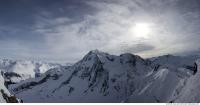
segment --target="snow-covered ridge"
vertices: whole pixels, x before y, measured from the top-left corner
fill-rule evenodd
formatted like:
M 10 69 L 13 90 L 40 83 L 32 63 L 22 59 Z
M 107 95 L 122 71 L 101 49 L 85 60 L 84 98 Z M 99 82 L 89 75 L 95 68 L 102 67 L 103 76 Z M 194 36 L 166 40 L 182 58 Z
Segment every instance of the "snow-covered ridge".
M 194 102 L 199 103 L 200 101 L 200 93 L 199 89 L 200 85 L 200 59 L 199 59 L 195 62 L 196 68 L 197 70 L 195 75 L 190 77 L 185 84 L 183 88 L 180 92 L 180 94 L 177 98 L 177 99 L 173 101 L 177 102 L 185 102 L 189 103 L 187 102 L 194 103 Z

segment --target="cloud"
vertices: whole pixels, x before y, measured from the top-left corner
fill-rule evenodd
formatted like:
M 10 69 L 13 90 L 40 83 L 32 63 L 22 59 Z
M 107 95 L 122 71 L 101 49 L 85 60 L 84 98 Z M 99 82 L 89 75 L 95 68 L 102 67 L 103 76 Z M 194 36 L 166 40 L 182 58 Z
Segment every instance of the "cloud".
M 199 38 L 196 33 L 198 25 L 194 23 L 199 21 L 194 19 L 194 22 L 190 22 L 185 18 L 197 18 L 198 14 L 190 11 L 186 13 L 181 14 L 179 10 L 174 7 L 175 6 L 174 2 L 178 2 L 178 0 L 172 0 L 163 2 L 162 0 L 150 0 L 148 6 L 145 0 L 140 1 L 138 0 L 134 1 L 128 0 L 124 1 L 118 0 L 112 2 L 87 1 L 86 4 L 94 8 L 97 10 L 95 14 L 84 15 L 82 21 L 78 22 L 70 22 L 74 20 L 67 17 L 62 17 L 50 19 L 40 19 L 36 26 L 39 26 L 38 32 L 45 35 L 45 42 L 51 54 L 57 57 L 69 59 L 73 56 L 73 59 L 78 59 L 90 50 L 98 49 L 115 54 L 118 54 L 126 52 L 136 53 L 146 57 L 155 56 L 167 53 L 174 53 L 187 51 L 194 50 L 191 46 L 198 47 L 197 42 L 194 43 L 187 39 L 191 39 L 195 42 L 195 38 Z M 129 38 L 133 35 L 130 35 L 129 30 L 133 25 L 138 22 L 146 22 L 152 24 L 152 28 L 153 32 L 150 39 L 134 38 Z M 164 5 L 168 4 L 168 8 Z M 160 53 L 153 53 L 158 52 Z
M 33 24 L 29 26 L 21 24 L 22 27 L 0 26 L 1 39 L 4 38 L 11 39 L 1 45 L 7 45 L 14 52 L 16 52 L 15 56 L 32 58 L 58 60 L 64 60 L 67 62 L 74 62 L 81 59 L 88 51 L 98 49 L 112 54 L 133 53 L 146 57 L 156 56 L 170 53 L 175 54 L 185 52 L 191 52 L 200 47 L 199 42 L 200 38 L 199 34 L 200 22 L 199 18 L 200 18 L 199 12 L 194 3 L 183 0 L 108 0 L 89 0 L 81 1 L 77 0 L 71 4 L 65 4 L 66 2 L 49 3 L 49 6 L 46 7 L 41 4 L 35 3 L 39 6 L 34 7 L 34 8 L 38 7 L 37 12 L 27 17 L 33 16 L 29 19 Z M 150 33 L 148 38 L 137 38 L 131 31 L 131 29 L 135 24 L 140 22 L 149 24 L 152 32 Z M 9 43 L 18 43 L 15 47 L 21 49 L 15 49 L 11 46 L 15 45 Z M 11 51 L 9 49 L 3 51 Z
M 126 29 L 120 28 L 122 27 L 118 24 L 127 24 L 125 23 L 117 23 L 119 19 L 113 20 L 111 20 L 115 18 L 109 16 L 114 16 L 114 13 L 110 15 L 109 12 L 99 10 L 98 14 L 92 15 L 87 15 L 85 16 L 83 21 L 77 23 L 67 24 L 62 24 L 55 20 L 58 20 L 56 19 L 49 20 L 47 19 L 42 19 L 46 21 L 43 21 L 39 20 L 36 25 L 37 26 L 42 27 L 36 30 L 37 31 L 46 36 L 46 43 L 49 47 L 50 50 L 51 48 L 51 53 L 59 55 L 65 57 L 63 56 L 68 56 L 72 54 L 82 55 L 93 49 L 98 49 L 102 50 L 107 49 L 112 50 L 111 48 L 113 44 L 117 41 L 116 38 L 121 36 L 123 31 L 126 31 Z M 44 26 L 53 26 L 50 28 L 41 28 Z M 71 20 L 66 17 L 62 17 L 62 19 L 66 20 L 64 19 Z M 125 20 L 120 17 L 119 18 L 121 20 Z M 118 8 L 118 5 L 112 5 L 115 6 Z M 126 9 L 127 8 L 121 7 L 122 8 Z M 53 23 L 54 24 L 49 24 L 49 23 Z M 109 15 L 106 17 L 104 16 Z M 69 55 L 66 54 L 69 53 Z
M 124 47 L 122 46 L 119 48 L 124 52 L 128 52 L 136 54 L 136 53 L 140 53 L 145 51 L 154 50 L 154 46 L 148 45 L 150 44 L 146 44 L 140 43 L 142 44 L 130 45 L 125 45 Z

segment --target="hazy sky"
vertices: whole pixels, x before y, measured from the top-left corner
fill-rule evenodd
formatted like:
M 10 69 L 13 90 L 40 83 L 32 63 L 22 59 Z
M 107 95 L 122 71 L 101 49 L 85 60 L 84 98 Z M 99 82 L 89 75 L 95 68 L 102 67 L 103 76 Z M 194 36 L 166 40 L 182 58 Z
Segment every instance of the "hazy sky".
M 143 57 L 149 57 L 167 54 L 188 54 L 198 52 L 200 45 L 199 43 L 200 39 L 200 0 L 0 0 L 0 58 L 34 59 L 45 60 L 50 60 L 70 62 L 74 62 L 81 59 L 88 51 L 96 49 L 107 52 L 111 54 L 119 54 L 127 52 L 140 55 Z M 139 33 L 134 33 L 133 31 L 138 24 L 143 24 L 148 25 L 148 33 L 142 36 L 136 35 Z

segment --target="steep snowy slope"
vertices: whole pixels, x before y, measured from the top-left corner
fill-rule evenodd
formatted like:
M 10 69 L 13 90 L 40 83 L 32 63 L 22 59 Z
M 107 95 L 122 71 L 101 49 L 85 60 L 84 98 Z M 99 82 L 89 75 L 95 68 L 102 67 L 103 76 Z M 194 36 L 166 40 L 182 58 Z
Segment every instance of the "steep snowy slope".
M 161 66 L 169 68 L 171 70 L 176 70 L 177 68 L 184 67 L 189 69 L 190 67 L 191 66 L 192 66 L 197 59 L 200 58 L 199 56 L 191 56 L 193 55 L 189 56 L 179 56 L 167 55 L 163 55 L 165 56 L 154 57 L 156 58 L 152 58 L 148 59 L 153 62 L 152 63 L 156 64 L 160 64 L 158 65 Z
M 192 102 L 199 103 L 200 101 L 200 90 L 199 92 L 200 88 L 200 60 L 197 60 L 196 63 L 196 67 L 197 71 L 195 75 L 190 77 L 185 84 L 185 85 L 181 91 L 180 90 L 180 94 L 175 101 L 176 102 L 186 102 L 184 103 Z
M 126 101 L 129 102 L 173 102 L 178 98 L 180 93 L 187 82 L 187 80 L 191 77 L 196 74 L 196 64 L 194 63 L 198 57 L 189 57 L 191 56 L 186 57 L 182 57 L 169 55 L 165 55 L 165 56 L 158 57 L 156 58 L 150 59 L 152 62 L 152 64 L 157 64 L 156 69 L 157 72 L 152 73 L 147 79 L 146 86 L 142 87 L 140 92 L 136 92 Z
M 135 91 L 131 97 L 126 101 L 129 102 L 169 102 L 173 100 L 176 96 L 176 95 L 180 88 L 179 87 L 183 86 L 184 81 L 189 77 L 185 75 L 182 75 L 179 73 L 171 71 L 167 69 L 161 69 L 154 73 L 152 75 L 145 79 L 146 83 L 145 86 L 138 91 Z M 191 73 L 190 75 L 192 75 Z

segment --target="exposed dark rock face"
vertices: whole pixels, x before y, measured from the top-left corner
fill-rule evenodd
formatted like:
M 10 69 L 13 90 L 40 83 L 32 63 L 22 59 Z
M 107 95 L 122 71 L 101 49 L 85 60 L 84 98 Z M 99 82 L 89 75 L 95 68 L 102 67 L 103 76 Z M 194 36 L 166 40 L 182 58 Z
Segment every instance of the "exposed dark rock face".
M 8 103 L 16 103 L 23 102 L 21 99 L 20 101 L 13 95 L 9 96 L 5 93 L 3 89 L 0 90 L 0 91 L 3 97 L 6 101 Z
M 192 74 L 196 74 L 198 70 L 198 66 L 197 63 L 194 63 L 194 69 L 193 67 L 194 73 Z
M 20 75 L 14 72 L 6 72 L 2 74 L 8 79 L 10 79 L 12 77 L 22 77 Z

